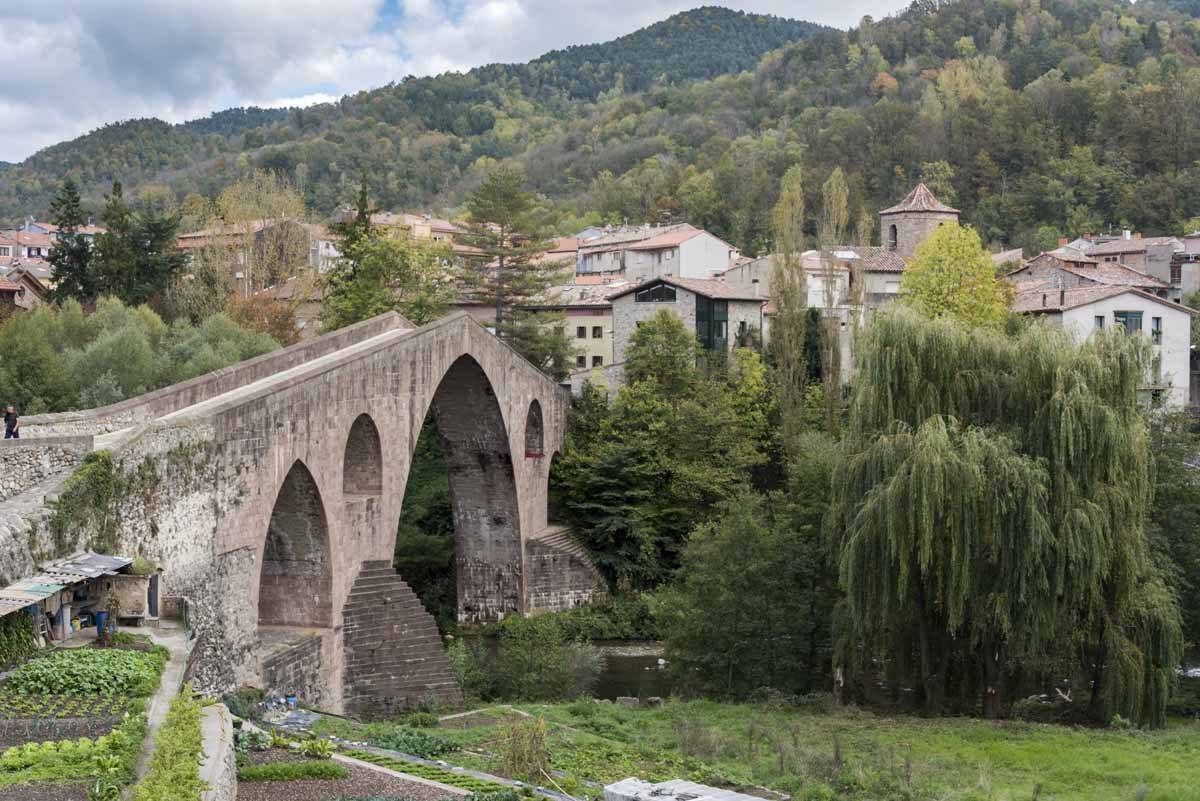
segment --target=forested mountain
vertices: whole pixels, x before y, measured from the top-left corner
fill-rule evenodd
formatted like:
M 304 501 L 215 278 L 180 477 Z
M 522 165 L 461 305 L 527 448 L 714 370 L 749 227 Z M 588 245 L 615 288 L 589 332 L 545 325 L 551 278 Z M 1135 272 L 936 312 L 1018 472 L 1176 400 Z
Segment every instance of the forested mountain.
M 365 172 L 375 203 L 384 208 L 453 209 L 491 163 L 509 161 L 521 165 L 568 229 L 584 221 L 685 219 L 713 230 L 751 253 L 769 248 L 768 217 L 784 170 L 802 160 L 810 210 L 819 210 L 819 186 L 838 165 L 849 176 L 851 215 L 891 204 L 921 177 L 992 243 L 1041 248 L 1063 234 L 1125 226 L 1153 233 L 1178 231 L 1200 211 L 1200 26 L 1182 0 L 957 0 L 923 0 L 884 20 L 867 19 L 847 33 L 715 8 L 687 12 L 613 42 L 551 53 L 526 65 L 490 66 L 459 74 L 409 80 L 298 111 L 235 110 L 179 127 L 148 120 L 123 123 L 41 152 L 0 175 L 0 219 L 44 210 L 60 178 L 75 174 L 93 203 L 113 176 L 132 186 L 166 183 L 181 202 L 189 193 L 212 194 L 251 166 L 284 171 L 303 185 L 312 212 L 321 216 L 350 201 Z M 757 64 L 750 71 L 711 74 Z

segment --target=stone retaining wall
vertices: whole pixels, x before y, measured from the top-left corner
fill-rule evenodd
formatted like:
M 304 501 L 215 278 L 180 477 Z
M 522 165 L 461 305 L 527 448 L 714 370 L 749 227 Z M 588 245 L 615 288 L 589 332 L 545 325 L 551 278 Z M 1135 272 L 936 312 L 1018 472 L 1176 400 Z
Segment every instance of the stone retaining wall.
M 49 477 L 73 469 L 92 447 L 93 439 L 90 435 L 59 437 L 0 440 L 0 501 L 16 496 Z
M 263 660 L 262 672 L 265 689 L 269 695 L 282 696 L 293 693 L 307 705 L 320 709 L 327 708 L 325 701 L 327 692 L 323 685 L 324 670 L 322 655 L 322 639 L 320 635 L 313 635 L 302 639 L 285 650 L 278 652 Z
M 574 548 L 564 547 L 559 543 L 551 541 L 530 540 L 526 547 L 528 570 L 528 587 L 529 611 L 558 611 L 572 608 L 588 601 L 603 592 L 601 578 L 585 555 Z
M 228 709 L 222 704 L 214 704 L 204 708 L 201 721 L 203 740 L 203 754 L 199 768 L 200 778 L 208 785 L 201 797 L 203 801 L 235 801 L 237 794 L 237 773 L 234 735 L 231 716 Z

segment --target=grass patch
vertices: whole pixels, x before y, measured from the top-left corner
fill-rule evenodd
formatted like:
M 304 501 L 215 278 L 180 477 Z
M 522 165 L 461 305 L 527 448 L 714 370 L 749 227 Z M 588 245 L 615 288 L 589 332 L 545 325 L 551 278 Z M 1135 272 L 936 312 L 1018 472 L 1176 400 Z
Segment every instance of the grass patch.
M 653 780 L 681 777 L 711 783 L 738 785 L 760 784 L 802 797 L 843 797 L 869 801 L 876 799 L 1029 799 L 1040 785 L 1041 799 L 1092 801 L 1200 801 L 1200 762 L 1194 758 L 1200 726 L 1185 723 L 1159 732 L 1124 732 L 1024 723 L 878 716 L 856 710 L 827 714 L 796 707 L 689 702 L 648 709 L 631 709 L 595 703 L 525 707 L 561 725 L 550 740 L 551 767 L 565 772 L 570 780 L 608 782 L 634 775 Z
M 238 769 L 238 780 L 247 782 L 266 781 L 291 781 L 307 779 L 342 779 L 348 777 L 348 770 L 344 765 L 328 760 L 306 760 L 294 762 L 281 762 L 257 765 L 246 765 Z

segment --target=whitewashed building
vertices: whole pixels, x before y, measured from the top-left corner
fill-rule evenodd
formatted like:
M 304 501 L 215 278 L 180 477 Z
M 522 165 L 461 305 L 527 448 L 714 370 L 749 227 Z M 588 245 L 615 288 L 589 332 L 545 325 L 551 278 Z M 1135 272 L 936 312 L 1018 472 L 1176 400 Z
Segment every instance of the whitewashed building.
M 1186 405 L 1190 399 L 1191 320 L 1196 311 L 1133 286 L 1089 284 L 1072 288 L 1056 288 L 1052 286 L 1027 287 L 1016 295 L 1012 307 L 1014 312 L 1041 317 L 1062 325 L 1081 343 L 1098 330 L 1115 327 L 1122 328 L 1130 334 L 1148 337 L 1154 353 L 1153 362 L 1142 388 L 1149 398 L 1162 400 L 1174 405 Z

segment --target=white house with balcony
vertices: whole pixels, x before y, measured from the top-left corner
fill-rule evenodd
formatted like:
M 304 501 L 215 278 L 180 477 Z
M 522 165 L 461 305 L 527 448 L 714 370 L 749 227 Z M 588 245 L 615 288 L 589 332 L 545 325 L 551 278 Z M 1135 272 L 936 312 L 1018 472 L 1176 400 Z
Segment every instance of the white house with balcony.
M 1190 398 L 1191 321 L 1197 312 L 1177 303 L 1132 286 L 1091 284 L 1069 288 L 1058 288 L 1047 285 L 1033 287 L 1027 286 L 1015 296 L 1012 306 L 1014 312 L 1042 317 L 1066 327 L 1080 343 L 1098 330 L 1115 327 L 1132 334 L 1149 337 L 1153 352 L 1153 362 L 1142 388 L 1148 397 L 1179 406 L 1189 404 Z

